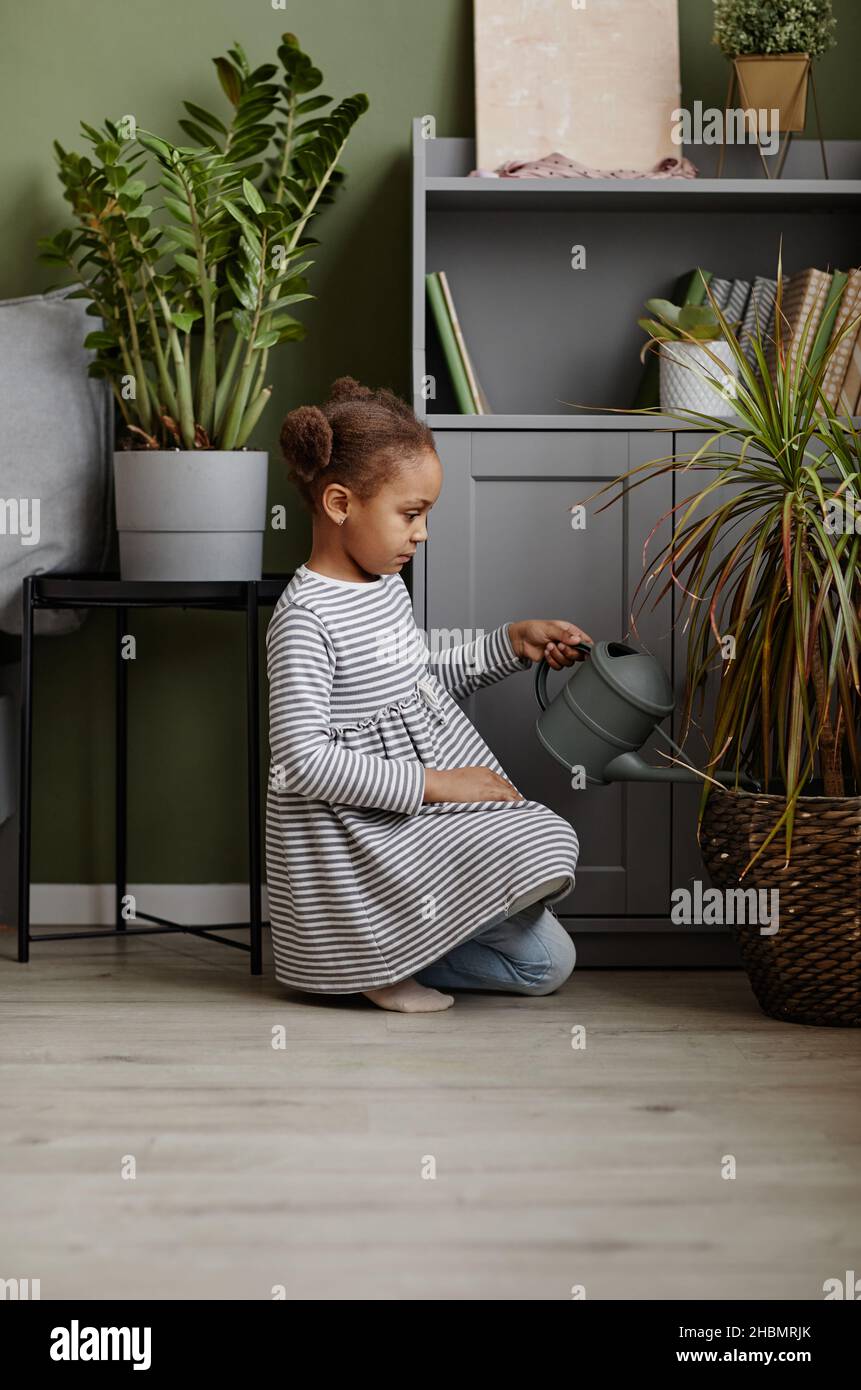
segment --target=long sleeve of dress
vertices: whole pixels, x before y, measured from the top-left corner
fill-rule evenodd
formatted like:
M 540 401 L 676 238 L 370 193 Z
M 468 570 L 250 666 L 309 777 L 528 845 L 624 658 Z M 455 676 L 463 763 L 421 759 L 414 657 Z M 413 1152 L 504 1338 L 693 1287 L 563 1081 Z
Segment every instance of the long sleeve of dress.
M 289 604 L 267 630 L 267 667 L 269 680 L 270 736 L 273 786 L 322 802 L 416 814 L 424 803 L 425 767 L 420 761 L 361 754 L 337 744 L 330 727 L 330 702 L 335 656 L 324 625 L 314 613 L 296 604 Z
M 488 633 L 481 635 L 469 643 L 429 653 L 429 669 L 453 698 L 463 699 L 478 689 L 495 683 L 515 671 L 529 669 L 532 663 L 529 659 L 518 657 L 513 648 L 508 630 L 510 624 L 504 624 Z

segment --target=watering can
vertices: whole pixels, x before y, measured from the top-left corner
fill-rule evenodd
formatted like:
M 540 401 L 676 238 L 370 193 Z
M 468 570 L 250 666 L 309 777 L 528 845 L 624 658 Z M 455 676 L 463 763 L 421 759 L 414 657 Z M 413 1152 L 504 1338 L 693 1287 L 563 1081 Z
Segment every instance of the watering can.
M 673 712 L 675 702 L 670 682 L 662 666 L 649 654 L 620 642 L 600 642 L 593 645 L 583 642 L 572 644 L 589 654 L 589 661 L 579 663 L 562 689 L 550 703 L 547 694 L 548 663 L 543 657 L 536 670 L 536 696 L 542 710 L 535 727 L 542 746 L 571 773 L 582 768 L 588 785 L 620 782 L 703 783 L 703 777 L 687 763 L 684 753 L 658 725 Z M 687 766 L 650 766 L 638 751 L 654 732 L 658 732 Z M 735 785 L 735 773 L 709 773 L 718 781 Z

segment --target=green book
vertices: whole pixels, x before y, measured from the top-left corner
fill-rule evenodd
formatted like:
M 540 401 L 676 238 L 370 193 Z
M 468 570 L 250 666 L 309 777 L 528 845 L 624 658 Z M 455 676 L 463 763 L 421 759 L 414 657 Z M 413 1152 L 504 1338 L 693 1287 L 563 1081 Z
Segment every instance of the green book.
M 676 282 L 670 301 L 680 307 L 687 305 L 700 306 L 706 301 L 706 287 L 712 278 L 712 272 L 697 268 L 692 271 L 687 272 Z M 634 402 L 634 409 L 653 407 L 660 405 L 660 363 L 656 353 L 651 350 L 646 361 L 639 389 Z
M 476 409 L 454 331 L 450 320 L 442 287 L 438 275 L 435 271 L 426 276 L 427 293 L 445 359 L 451 378 L 460 413 L 465 414 L 474 414 Z
M 843 293 L 848 279 L 848 272 L 835 270 L 810 352 L 807 365 L 811 372 L 815 372 L 816 366 L 830 341 Z

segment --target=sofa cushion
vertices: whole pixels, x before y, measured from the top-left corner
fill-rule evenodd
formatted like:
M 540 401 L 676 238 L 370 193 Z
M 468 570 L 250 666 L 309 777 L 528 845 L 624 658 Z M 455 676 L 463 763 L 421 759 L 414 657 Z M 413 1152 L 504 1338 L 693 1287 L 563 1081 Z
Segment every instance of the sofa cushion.
M 25 575 L 58 571 L 101 571 L 108 561 L 113 537 L 112 449 L 113 399 L 108 383 L 86 376 L 95 353 L 82 347 L 86 334 L 102 325 L 99 319 L 85 313 L 89 300 L 68 298 L 75 285 L 37 295 L 0 302 L 0 631 L 20 635 L 22 625 L 21 594 Z M 35 614 L 35 633 L 60 634 L 77 630 L 85 619 L 86 610 L 44 610 Z

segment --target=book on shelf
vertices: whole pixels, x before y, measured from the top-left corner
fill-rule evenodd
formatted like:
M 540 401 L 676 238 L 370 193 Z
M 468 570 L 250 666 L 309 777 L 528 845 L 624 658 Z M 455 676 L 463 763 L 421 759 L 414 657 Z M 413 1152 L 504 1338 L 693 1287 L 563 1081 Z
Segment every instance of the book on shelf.
M 776 308 L 773 340 L 768 344 L 767 363 L 772 380 L 776 375 L 779 346 L 786 355 L 793 371 L 800 360 L 803 366 L 808 362 L 833 277 L 828 273 L 814 268 L 807 268 L 790 277 L 784 284 L 782 308 L 779 315 Z
M 739 335 L 739 343 L 746 357 L 753 367 L 757 364 L 753 345 L 757 335 L 763 344 L 767 343 L 772 331 L 777 284 L 777 280 L 757 275 L 753 282 L 747 306 Z
M 850 416 L 858 413 L 859 401 L 861 397 L 861 331 L 855 337 L 845 377 L 838 396 L 838 408 L 840 412 Z
M 743 323 L 751 293 L 752 286 L 750 280 L 734 279 L 731 283 L 730 290 L 722 310 L 724 316 L 735 330 L 737 336 Z
M 671 302 L 678 307 L 693 306 L 701 306 L 706 300 L 706 288 L 712 281 L 712 273 L 698 267 L 681 276 L 676 282 L 671 295 Z M 660 365 L 657 353 L 650 351 L 647 357 L 639 388 L 632 408 L 637 409 L 656 407 L 660 404 Z
M 861 323 L 861 269 L 853 268 L 849 272 L 832 333 L 832 339 L 839 339 L 830 359 L 823 378 L 822 389 L 826 400 L 836 409 L 847 410 L 840 400 Z M 861 383 L 861 379 L 856 383 L 854 399 L 847 413 L 854 413 L 855 403 Z
M 710 281 L 709 288 L 712 297 L 717 308 L 724 312 L 728 302 L 733 282 L 724 278 L 713 276 Z
M 813 341 L 808 361 L 808 366 L 811 373 L 815 370 L 831 339 L 848 276 L 847 272 L 836 270 L 832 273 L 831 282 L 824 303 L 820 320 Z
M 442 349 L 445 362 L 449 372 L 459 411 L 464 414 L 481 414 L 490 413 L 487 397 L 482 390 L 466 346 L 450 287 L 444 271 L 426 274 L 427 294 Z
M 464 338 L 446 273 L 440 270 L 438 274 L 452 328 L 454 332 L 461 358 L 468 379 L 471 395 L 478 414 L 491 413 L 489 404 L 476 372 Z

